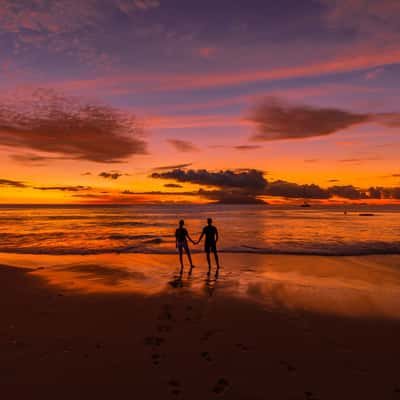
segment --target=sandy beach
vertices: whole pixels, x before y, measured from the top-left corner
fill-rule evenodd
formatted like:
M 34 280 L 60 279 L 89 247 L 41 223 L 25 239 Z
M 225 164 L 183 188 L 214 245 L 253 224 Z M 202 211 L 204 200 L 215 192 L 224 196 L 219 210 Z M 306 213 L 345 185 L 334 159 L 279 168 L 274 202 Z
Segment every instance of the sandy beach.
M 400 398 L 399 359 L 400 309 L 399 305 L 400 273 L 396 268 L 400 260 L 397 256 L 341 257 L 272 256 L 224 254 L 224 265 L 217 280 L 212 276 L 208 279 L 200 256 L 195 258 L 199 265 L 189 278 L 186 270 L 180 278 L 175 258 L 168 256 L 129 255 L 125 257 L 39 257 L 3 255 L 0 270 L 1 299 L 0 346 L 2 356 L 0 382 L 5 398 L 30 398 L 34 396 L 68 398 L 79 392 L 78 398 L 149 398 L 213 399 L 393 399 Z

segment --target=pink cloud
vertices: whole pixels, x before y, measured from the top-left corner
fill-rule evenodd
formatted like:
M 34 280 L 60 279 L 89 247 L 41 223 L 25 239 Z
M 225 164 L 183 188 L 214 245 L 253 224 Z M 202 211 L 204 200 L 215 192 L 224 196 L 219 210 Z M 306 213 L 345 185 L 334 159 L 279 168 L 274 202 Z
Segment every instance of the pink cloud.
M 181 74 L 177 75 L 169 74 L 155 74 L 137 73 L 121 74 L 90 79 L 59 82 L 53 82 L 51 86 L 67 90 L 86 90 L 91 89 L 97 91 L 115 90 L 120 87 L 126 88 L 132 85 L 132 92 L 155 91 L 153 92 L 176 90 L 174 91 L 190 90 L 214 87 L 234 86 L 254 82 L 284 80 L 297 78 L 325 76 L 331 74 L 344 73 L 380 67 L 387 64 L 395 64 L 400 63 L 400 46 L 394 46 L 389 49 L 384 49 L 380 52 L 363 50 L 358 53 L 339 56 L 329 60 L 279 68 L 247 71 L 236 71 L 212 74 Z
M 135 11 L 145 11 L 153 9 L 160 7 L 160 2 L 157 0 L 117 0 L 117 5 L 120 9 L 123 12 L 129 14 Z
M 368 80 L 373 80 L 380 76 L 385 70 L 382 66 L 381 68 L 377 68 L 373 70 L 369 71 L 365 74 L 365 79 Z
M 320 2 L 327 6 L 326 21 L 332 26 L 340 29 L 345 28 L 349 28 L 358 32 L 364 35 L 369 35 L 375 38 L 379 36 L 380 38 L 385 37 L 398 36 L 398 16 L 400 13 L 400 2 L 396 0 L 320 0 Z
M 216 54 L 217 50 L 215 47 L 203 47 L 198 49 L 198 54 L 202 57 L 206 59 L 210 58 Z

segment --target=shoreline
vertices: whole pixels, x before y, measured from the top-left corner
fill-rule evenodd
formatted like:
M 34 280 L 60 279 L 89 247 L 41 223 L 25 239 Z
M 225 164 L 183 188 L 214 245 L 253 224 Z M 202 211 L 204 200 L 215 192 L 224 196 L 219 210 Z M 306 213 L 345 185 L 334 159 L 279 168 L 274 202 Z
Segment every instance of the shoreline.
M 21 255 L 36 257 L 46 256 L 65 257 L 76 257 L 114 255 L 132 255 L 165 256 L 176 256 L 178 253 L 174 250 L 162 250 L 156 251 L 153 249 L 146 251 L 142 249 L 135 251 L 124 248 L 119 250 L 101 250 L 95 251 L 91 250 L 85 251 L 82 250 L 74 252 L 69 251 L 64 252 L 58 251 L 48 252 L 42 251 L 33 252 L 28 250 L 26 251 L 17 251 L 0 249 L 0 258 L 4 255 L 13 255 L 17 256 Z M 392 251 L 388 250 L 347 253 L 321 252 L 297 251 L 289 251 L 261 249 L 255 249 L 249 248 L 248 250 L 244 249 L 218 249 L 219 254 L 257 255 L 274 256 L 298 256 L 321 257 L 357 257 L 380 256 L 400 256 L 400 252 L 397 250 Z M 190 248 L 191 254 L 204 255 L 204 250 L 197 248 Z

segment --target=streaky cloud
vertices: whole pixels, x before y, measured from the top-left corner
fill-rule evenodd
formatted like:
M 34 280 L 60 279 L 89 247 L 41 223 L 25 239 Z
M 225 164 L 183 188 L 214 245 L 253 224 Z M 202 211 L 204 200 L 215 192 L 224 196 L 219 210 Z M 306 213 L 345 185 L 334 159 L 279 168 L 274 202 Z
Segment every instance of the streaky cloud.
M 192 165 L 192 163 L 185 163 L 183 164 L 171 165 L 156 167 L 151 170 L 154 171 L 167 171 L 175 169 L 181 169 L 186 168 Z
M 37 190 L 48 191 L 55 191 L 74 192 L 87 191 L 92 189 L 92 188 L 88 186 L 84 186 L 79 185 L 75 186 L 38 186 L 32 187 Z
M 2 186 L 6 186 L 20 188 L 25 188 L 29 187 L 24 183 L 20 181 L 5 179 L 0 179 L 0 187 Z
M 179 184 L 169 183 L 168 184 L 164 184 L 164 187 L 167 188 L 182 188 L 183 186 Z
M 241 151 L 248 151 L 257 150 L 263 147 L 259 145 L 237 145 L 239 146 L 234 146 L 234 149 Z

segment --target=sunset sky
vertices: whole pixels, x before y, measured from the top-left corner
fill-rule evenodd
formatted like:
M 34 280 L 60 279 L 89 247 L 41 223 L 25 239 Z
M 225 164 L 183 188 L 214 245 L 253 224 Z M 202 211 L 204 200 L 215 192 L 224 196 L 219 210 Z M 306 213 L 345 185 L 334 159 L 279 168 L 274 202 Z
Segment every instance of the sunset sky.
M 0 203 L 101 203 L 200 202 L 257 203 L 302 202 L 304 198 L 317 202 L 400 202 L 400 84 L 400 0 L 202 0 L 0 0 Z

